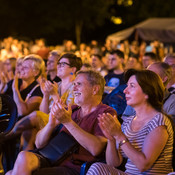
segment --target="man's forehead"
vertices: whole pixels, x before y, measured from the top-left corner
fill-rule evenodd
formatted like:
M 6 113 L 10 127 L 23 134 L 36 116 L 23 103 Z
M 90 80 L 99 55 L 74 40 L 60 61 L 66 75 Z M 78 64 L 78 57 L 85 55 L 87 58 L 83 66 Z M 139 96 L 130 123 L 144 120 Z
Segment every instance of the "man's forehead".
M 109 54 L 109 58 L 115 58 L 119 56 L 116 54 Z
M 149 56 L 143 56 L 143 58 L 141 59 L 145 60 L 149 60 L 153 59 Z

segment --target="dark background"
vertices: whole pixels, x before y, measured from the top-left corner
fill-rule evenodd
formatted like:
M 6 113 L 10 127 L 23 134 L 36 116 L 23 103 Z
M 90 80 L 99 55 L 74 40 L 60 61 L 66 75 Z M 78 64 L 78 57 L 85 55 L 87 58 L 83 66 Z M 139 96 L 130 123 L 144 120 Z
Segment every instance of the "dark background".
M 76 29 L 78 28 L 79 36 L 82 42 L 89 43 L 92 39 L 97 40 L 102 44 L 105 40 L 106 36 L 110 34 L 126 28 L 131 26 L 148 18 L 153 17 L 175 17 L 175 6 L 174 0 L 104 0 L 29 0 L 0 0 L 0 39 L 11 36 L 28 41 L 39 38 L 45 38 L 47 45 L 51 45 L 62 44 L 63 40 L 66 39 L 72 40 L 76 43 L 78 34 Z M 123 22 L 122 24 L 118 25 L 114 24 L 111 20 L 111 16 L 121 17 Z

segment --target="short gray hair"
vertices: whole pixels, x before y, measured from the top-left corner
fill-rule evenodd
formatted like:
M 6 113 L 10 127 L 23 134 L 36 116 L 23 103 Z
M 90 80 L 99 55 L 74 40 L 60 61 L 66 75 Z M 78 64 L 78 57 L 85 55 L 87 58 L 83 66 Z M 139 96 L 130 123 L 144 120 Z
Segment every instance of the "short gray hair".
M 94 85 L 98 85 L 100 86 L 99 95 L 103 95 L 105 83 L 105 79 L 104 78 L 99 72 L 89 69 L 90 70 L 81 70 L 77 72 L 76 76 L 80 74 L 82 74 L 86 75 L 87 79 L 92 86 Z
M 31 65 L 33 69 L 39 70 L 39 74 L 34 78 L 37 79 L 40 75 L 45 73 L 45 64 L 43 59 L 38 55 L 34 54 L 29 54 L 31 55 L 26 56 L 23 61 L 23 62 L 29 60 L 33 61 L 32 65 Z

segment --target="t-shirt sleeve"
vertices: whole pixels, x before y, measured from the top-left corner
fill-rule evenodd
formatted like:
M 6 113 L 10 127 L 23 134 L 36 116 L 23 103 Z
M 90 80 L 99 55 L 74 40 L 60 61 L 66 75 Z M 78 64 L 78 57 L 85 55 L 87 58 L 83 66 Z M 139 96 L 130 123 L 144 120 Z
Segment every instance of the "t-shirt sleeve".
M 94 135 L 99 136 L 104 136 L 104 135 L 99 125 L 98 118 L 98 116 L 94 125 Z M 112 108 L 111 107 L 107 107 L 106 109 L 99 112 L 99 114 L 106 113 L 110 113 L 112 115 L 117 115 L 116 111 Z
M 171 122 L 169 118 L 168 120 L 168 117 L 160 113 L 161 114 L 158 114 L 150 121 L 148 125 L 149 131 L 150 132 L 156 128 L 160 126 L 165 126 L 167 129 L 168 131 L 171 126 Z

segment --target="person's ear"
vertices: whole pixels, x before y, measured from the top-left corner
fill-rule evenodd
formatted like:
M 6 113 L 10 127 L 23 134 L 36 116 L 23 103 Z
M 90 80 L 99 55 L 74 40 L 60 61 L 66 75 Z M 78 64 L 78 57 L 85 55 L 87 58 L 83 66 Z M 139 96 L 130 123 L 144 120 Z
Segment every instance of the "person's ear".
M 92 90 L 93 94 L 94 95 L 98 94 L 99 90 L 100 90 L 100 86 L 98 85 L 94 85 L 93 88 L 93 92 Z
M 72 67 L 72 71 L 71 71 L 74 75 L 76 72 L 76 67 Z
M 40 72 L 38 69 L 33 69 L 34 74 L 35 78 Z
M 149 98 L 148 95 L 145 94 L 145 99 L 148 99 Z
M 166 76 L 165 76 L 162 78 L 163 84 L 168 81 L 168 77 Z

